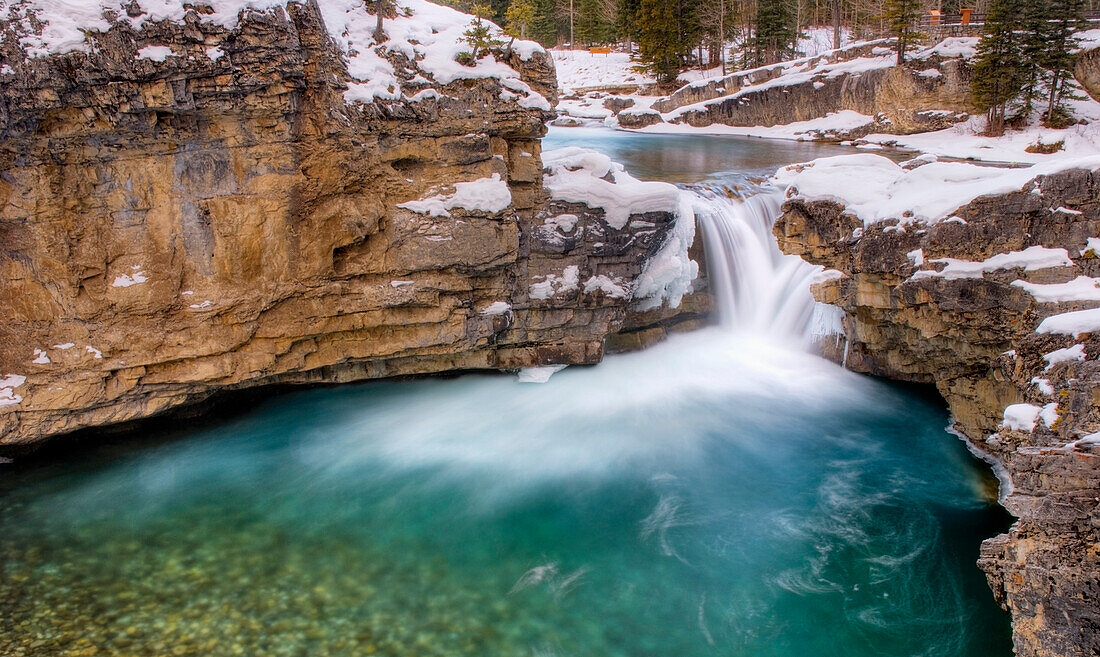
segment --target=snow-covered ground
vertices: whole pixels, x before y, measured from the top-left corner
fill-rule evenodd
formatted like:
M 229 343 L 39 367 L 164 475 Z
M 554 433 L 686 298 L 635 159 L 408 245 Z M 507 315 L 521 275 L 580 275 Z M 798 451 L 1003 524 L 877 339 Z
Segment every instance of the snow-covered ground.
M 646 72 L 639 62 L 633 61 L 627 53 L 594 54 L 583 50 L 551 50 L 557 71 L 559 91 L 565 96 L 581 93 L 588 89 L 635 86 L 642 87 L 655 84 L 656 80 Z

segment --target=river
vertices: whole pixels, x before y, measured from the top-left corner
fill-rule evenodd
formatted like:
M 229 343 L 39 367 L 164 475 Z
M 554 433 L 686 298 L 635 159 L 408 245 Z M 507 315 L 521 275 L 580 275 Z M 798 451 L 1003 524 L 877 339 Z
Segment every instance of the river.
M 945 405 L 924 391 L 860 377 L 805 352 L 800 335 L 813 328 L 812 300 L 803 298 L 805 267 L 768 250 L 765 201 L 746 214 L 727 198 L 709 209 L 712 221 L 749 221 L 732 243 L 754 243 L 754 276 L 732 276 L 728 295 L 746 294 L 715 328 L 678 336 L 644 352 L 610 357 L 597 367 L 565 369 L 545 384 L 525 384 L 506 374 L 370 383 L 280 393 L 224 418 L 0 467 L 0 655 L 406 655 L 694 657 L 891 656 L 995 657 L 1011 655 L 1009 626 L 975 565 L 979 541 L 1006 528 L 988 471 L 948 432 Z M 756 183 L 777 165 L 833 154 L 832 147 L 734 138 L 646 136 L 579 129 L 552 131 L 547 147 L 575 140 L 613 155 L 639 177 L 690 183 Z

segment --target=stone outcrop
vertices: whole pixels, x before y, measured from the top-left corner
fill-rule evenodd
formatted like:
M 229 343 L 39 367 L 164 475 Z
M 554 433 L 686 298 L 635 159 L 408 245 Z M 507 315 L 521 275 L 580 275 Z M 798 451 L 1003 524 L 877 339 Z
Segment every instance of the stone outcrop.
M 958 429 L 1005 474 L 1003 505 L 1018 519 L 1007 534 L 984 541 L 980 563 L 999 602 L 1012 613 L 1016 653 L 1022 657 L 1082 656 L 1100 654 L 1100 441 L 1087 437 L 1100 429 L 1100 334 L 1066 335 L 1035 332 L 1045 317 L 1100 305 L 1098 301 L 1050 301 L 1029 292 L 1025 283 L 1064 283 L 1079 276 L 1100 277 L 1100 260 L 1087 241 L 1100 235 L 1100 174 L 1075 170 L 1038 178 L 1016 193 L 977 199 L 953 213 L 957 218 L 929 225 L 891 220 L 866 226 L 835 202 L 788 200 L 774 230 L 783 250 L 841 273 L 813 287 L 816 298 L 844 309 L 846 363 L 849 369 L 897 379 L 935 384 L 948 402 Z M 1066 251 L 1072 260 L 1046 269 L 989 268 L 983 276 L 960 278 L 915 272 L 942 267 L 941 257 L 977 261 L 1039 245 Z M 1039 412 L 1032 431 L 1025 423 L 1005 422 L 1007 406 L 1016 405 Z
M 431 92 L 384 102 L 347 103 L 348 67 L 329 38 L 316 3 L 293 3 L 265 12 L 246 12 L 232 30 L 202 21 L 194 8 L 183 22 L 146 22 L 140 31 L 122 23 L 94 37 L 91 51 L 24 60 L 12 26 L 0 24 L 3 93 L 0 104 L 0 445 L 21 445 L 73 430 L 141 418 L 230 389 L 278 383 L 332 382 L 465 369 L 506 369 L 553 363 L 594 363 L 603 356 L 605 338 L 619 330 L 629 313 L 630 299 L 584 283 L 602 275 L 628 289 L 668 234 L 673 214 L 654 211 L 612 228 L 598 208 L 552 201 L 544 186 L 539 142 L 551 113 L 537 102 L 522 103 L 494 77 L 435 82 L 412 61 L 388 52 L 400 83 Z M 554 101 L 553 61 L 537 50 L 527 57 L 500 51 L 526 85 Z M 454 181 L 474 181 L 505 200 L 500 208 L 460 200 Z M 135 55 L 151 43 L 174 53 L 160 62 Z
M 1100 99 L 1100 47 L 1082 51 L 1078 56 L 1073 70 L 1074 76 L 1088 94 L 1094 99 Z

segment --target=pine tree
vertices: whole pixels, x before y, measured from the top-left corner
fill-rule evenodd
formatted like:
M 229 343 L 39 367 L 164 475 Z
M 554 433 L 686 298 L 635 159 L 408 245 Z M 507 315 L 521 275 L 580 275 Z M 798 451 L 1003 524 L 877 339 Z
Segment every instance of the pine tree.
M 490 24 L 485 18 L 492 12 L 492 6 L 480 4 L 471 7 L 474 17 L 462 37 L 470 47 L 470 51 L 460 52 L 456 60 L 465 65 L 472 65 L 479 59 L 487 54 L 491 48 L 501 45 L 500 41 L 494 37 Z
M 795 28 L 795 21 L 787 0 L 759 0 L 755 26 L 755 32 L 751 45 L 757 64 L 766 64 L 780 61 L 787 55 L 793 52 L 797 36 Z
M 1025 35 L 1017 30 L 1019 19 L 1028 0 L 991 0 L 972 73 L 971 94 L 973 101 L 987 113 L 987 134 L 1000 137 L 1004 131 L 1008 104 L 1020 97 L 1027 84 L 1028 64 L 1024 54 Z
M 527 36 L 528 27 L 534 22 L 536 13 L 536 6 L 529 0 L 513 0 L 505 12 L 505 18 L 507 27 L 507 31 L 511 36 L 526 40 Z
M 660 80 L 666 82 L 674 79 L 679 70 L 683 51 L 680 44 L 678 18 L 676 14 L 677 0 L 640 0 L 637 17 L 637 38 L 640 56 L 643 61 L 650 65 Z
M 1084 18 L 1086 4 L 1084 0 L 1046 0 L 1047 8 L 1046 33 L 1042 41 L 1045 47 L 1041 51 L 1039 65 L 1049 71 L 1048 109 L 1044 122 L 1049 126 L 1055 126 L 1064 121 L 1067 115 L 1062 105 L 1066 85 L 1075 62 L 1075 43 L 1074 32 L 1089 25 Z
M 916 36 L 915 25 L 921 14 L 921 0 L 885 0 L 883 17 L 890 31 L 897 39 L 896 51 L 897 55 L 897 64 L 901 65 L 904 61 L 906 51 Z

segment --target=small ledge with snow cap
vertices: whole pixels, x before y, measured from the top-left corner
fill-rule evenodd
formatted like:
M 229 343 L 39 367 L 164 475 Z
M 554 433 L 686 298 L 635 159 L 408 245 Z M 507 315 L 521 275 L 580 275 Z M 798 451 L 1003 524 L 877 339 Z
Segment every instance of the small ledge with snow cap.
M 987 273 L 999 270 L 1019 268 L 1029 271 L 1062 267 L 1072 267 L 1073 263 L 1065 249 L 1055 249 L 1039 246 L 1033 246 L 1023 250 L 995 255 L 983 261 L 971 261 L 949 258 L 935 259 L 929 263 L 945 265 L 941 270 L 919 270 L 911 276 L 915 280 L 932 277 L 937 277 L 949 280 L 968 278 L 981 278 Z M 1044 294 L 1043 286 L 1032 285 L 1022 281 L 1015 281 L 1022 287 L 1033 294 Z M 1048 290 L 1050 294 L 1068 293 L 1059 288 L 1055 290 Z
M 507 184 L 499 174 L 469 182 L 454 183 L 455 192 L 445 195 L 435 195 L 414 201 L 398 204 L 398 207 L 420 214 L 426 214 L 433 217 L 451 217 L 450 210 L 459 209 L 475 212 L 483 212 L 493 215 L 500 214 L 512 204 L 512 196 Z
M 601 153 L 578 147 L 569 147 L 545 152 L 543 158 L 545 168 L 544 183 L 553 200 L 571 203 L 581 203 L 590 208 L 603 210 L 603 221 L 613 230 L 631 230 L 630 216 L 653 212 L 669 213 L 674 217 L 674 225 L 658 252 L 650 258 L 640 276 L 636 279 L 632 293 L 639 310 L 650 310 L 667 301 L 670 308 L 678 308 L 683 296 L 692 291 L 692 283 L 699 274 L 698 264 L 689 258 L 688 251 L 695 238 L 695 216 L 692 204 L 692 195 L 668 183 L 640 181 L 629 175 L 622 166 Z

